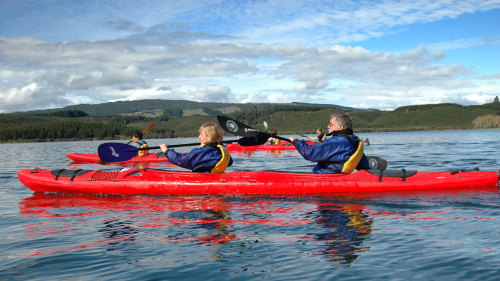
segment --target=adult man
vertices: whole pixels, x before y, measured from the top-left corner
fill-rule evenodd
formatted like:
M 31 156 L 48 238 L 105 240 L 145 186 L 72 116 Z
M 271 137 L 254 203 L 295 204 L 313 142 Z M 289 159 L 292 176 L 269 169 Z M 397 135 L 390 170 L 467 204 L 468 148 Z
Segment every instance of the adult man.
M 304 140 L 299 140 L 296 138 L 291 138 L 298 152 L 307 160 L 317 163 L 311 172 L 316 173 L 338 173 L 349 174 L 355 169 L 370 169 L 367 157 L 363 154 L 364 148 L 363 143 L 358 137 L 353 134 L 351 117 L 346 113 L 335 113 L 330 116 L 330 121 L 328 125 L 329 133 L 326 135 L 333 136 L 322 141 L 323 142 L 310 145 Z

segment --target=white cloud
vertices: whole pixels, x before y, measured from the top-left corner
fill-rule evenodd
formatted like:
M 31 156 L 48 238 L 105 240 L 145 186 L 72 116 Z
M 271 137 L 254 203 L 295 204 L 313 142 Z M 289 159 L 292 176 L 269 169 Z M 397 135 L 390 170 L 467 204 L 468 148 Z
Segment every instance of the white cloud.
M 442 102 L 457 97 L 467 102 L 482 100 L 475 93 L 491 96 L 495 90 L 497 74 L 482 74 L 479 70 L 452 60 L 445 51 L 487 45 L 498 47 L 499 36 L 456 38 L 396 51 L 376 51 L 350 44 L 403 31 L 411 24 L 424 24 L 500 8 L 499 1 L 380 1 L 374 2 L 289 0 L 285 5 L 278 1 L 235 1 L 145 1 L 138 5 L 133 1 L 121 1 L 118 9 L 111 1 L 98 5 L 94 2 L 61 4 L 62 2 L 39 2 L 21 19 L 10 17 L 28 4 L 22 1 L 7 1 L 0 12 L 5 20 L 0 23 L 0 82 L 0 112 L 65 105 L 80 101 L 95 102 L 149 98 L 190 99 L 200 101 L 269 102 L 289 102 L 293 101 L 329 103 L 351 106 L 391 108 L 412 103 Z M 59 4 L 53 14 L 51 9 L 53 3 Z M 46 22 L 34 21 L 38 18 L 45 18 Z
M 391 96 L 391 92 L 416 93 L 422 88 L 445 92 L 449 90 L 472 85 L 458 79 L 474 73 L 460 65 L 438 65 L 440 56 L 434 56 L 422 45 L 415 49 L 398 54 L 386 52 L 373 52 L 363 48 L 337 45 L 324 49 L 297 45 L 287 46 L 206 41 L 166 43 L 152 46 L 136 40 L 122 40 L 107 42 L 80 42 L 59 44 L 30 38 L 3 38 L 0 43 L 0 54 L 6 59 L 7 65 L 19 71 L 19 65 L 23 65 L 29 76 L 12 78 L 13 70 L 3 70 L 0 78 L 4 81 L 3 90 L 16 89 L 20 79 L 27 85 L 34 82 L 44 86 L 34 89 L 32 95 L 51 92 L 51 104 L 60 104 L 55 100 L 70 100 L 83 94 L 95 95 L 96 100 L 159 97 L 156 88 L 167 87 L 173 90 L 167 94 L 170 99 L 178 98 L 202 101 L 224 101 L 232 91 L 228 85 L 238 83 L 226 81 L 233 79 L 238 80 L 243 73 L 247 84 L 255 77 L 265 87 L 253 86 L 256 91 L 270 95 L 263 100 L 274 101 L 283 98 L 289 102 L 291 96 L 301 101 L 328 102 L 339 98 L 328 95 L 328 87 L 338 87 L 338 81 L 343 81 L 343 86 L 334 95 L 358 96 L 361 100 L 365 98 L 360 93 L 372 95 L 374 88 L 380 88 L 383 96 Z M 272 85 L 284 85 L 276 79 L 292 81 L 295 86 L 279 89 Z M 8 110 L 9 99 L 3 98 L 5 106 L 0 110 Z M 294 92 L 310 94 L 307 96 L 293 95 Z M 62 93 L 60 99 L 53 97 L 54 93 Z M 269 64 L 265 58 L 273 58 L 273 63 Z M 373 89 L 364 92 L 363 87 Z M 130 92 L 142 93 L 131 95 Z M 252 99 L 244 97 L 243 101 Z M 323 90 L 325 94 L 319 95 Z
M 466 95 L 465 94 L 464 99 L 469 101 L 474 104 L 479 104 L 490 103 L 494 101 L 495 96 L 491 95 L 479 94 L 469 94 L 471 95 Z

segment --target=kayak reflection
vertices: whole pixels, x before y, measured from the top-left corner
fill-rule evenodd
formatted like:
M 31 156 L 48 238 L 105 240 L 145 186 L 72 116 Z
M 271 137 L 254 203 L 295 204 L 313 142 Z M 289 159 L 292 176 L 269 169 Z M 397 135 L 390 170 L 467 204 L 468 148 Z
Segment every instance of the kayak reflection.
M 27 256 L 35 256 L 88 248 L 105 246 L 107 250 L 135 251 L 139 243 L 150 242 L 157 243 L 192 242 L 199 242 L 214 246 L 226 244 L 235 238 L 231 226 L 231 220 L 227 212 L 229 206 L 227 200 L 223 197 L 213 197 L 207 198 L 202 196 L 194 197 L 185 196 L 179 197 L 127 196 L 112 196 L 102 197 L 82 195 L 37 193 L 20 201 L 19 206 L 21 215 L 31 218 L 29 223 L 24 224 L 25 235 L 42 239 L 46 237 L 57 237 L 70 234 L 80 238 L 71 246 L 62 247 L 55 245 L 51 248 L 35 249 Z M 183 227 L 190 228 L 189 235 L 182 231 Z M 196 226 L 201 231 L 193 231 L 191 226 Z M 84 232 L 90 235 L 81 236 L 79 232 Z M 155 233 L 152 237 L 150 229 Z M 84 237 L 92 237 L 85 241 Z M 161 229 L 160 234 L 155 232 Z
M 19 206 L 21 215 L 29 218 L 24 225 L 24 235 L 54 242 L 42 245 L 33 242 L 33 250 L 27 256 L 44 255 L 102 246 L 107 251 L 135 252 L 148 247 L 159 248 L 168 251 L 175 251 L 177 247 L 185 247 L 186 243 L 193 245 L 204 245 L 210 250 L 199 252 L 205 260 L 215 260 L 230 256 L 236 246 L 242 254 L 256 247 L 264 251 L 265 258 L 271 258 L 276 248 L 289 247 L 303 253 L 305 243 L 309 255 L 323 255 L 336 264 L 347 264 L 353 262 L 363 251 L 368 251 L 370 247 L 363 247 L 363 241 L 370 237 L 373 219 L 363 213 L 364 207 L 360 205 L 350 204 L 348 198 L 339 204 L 335 196 L 287 197 L 263 197 L 241 196 L 236 197 L 214 196 L 110 196 L 104 197 L 80 195 L 34 193 L 36 194 L 20 201 Z M 70 243 L 55 243 L 71 236 Z

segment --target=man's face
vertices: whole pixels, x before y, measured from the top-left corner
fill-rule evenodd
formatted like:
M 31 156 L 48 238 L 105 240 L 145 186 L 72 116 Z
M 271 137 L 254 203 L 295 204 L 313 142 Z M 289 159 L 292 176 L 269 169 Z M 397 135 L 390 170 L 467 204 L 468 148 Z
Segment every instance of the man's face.
M 328 123 L 328 128 L 329 132 L 338 131 L 343 129 L 343 126 L 341 125 L 336 124 L 336 119 L 334 116 L 332 119 L 331 117 L 329 124 Z

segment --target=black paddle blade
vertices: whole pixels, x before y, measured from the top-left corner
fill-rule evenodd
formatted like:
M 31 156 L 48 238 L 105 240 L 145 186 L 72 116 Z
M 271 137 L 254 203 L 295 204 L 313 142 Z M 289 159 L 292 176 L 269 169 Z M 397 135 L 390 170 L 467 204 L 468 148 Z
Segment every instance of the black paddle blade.
M 370 169 L 376 170 L 380 170 L 382 171 L 386 170 L 387 166 L 387 161 L 384 159 L 379 157 L 371 156 L 367 156 L 369 163 Z
M 234 135 L 246 137 L 249 137 L 254 136 L 260 133 L 260 132 L 244 124 L 226 117 L 218 115 L 217 118 L 218 122 L 222 129 Z
M 131 159 L 136 156 L 139 149 L 131 145 L 120 143 L 104 143 L 98 146 L 98 153 L 100 160 L 106 163 L 122 162 L 127 161 Z
M 244 137 L 237 140 L 237 143 L 242 146 L 248 146 L 261 145 L 266 143 L 270 135 L 266 133 L 258 133 L 257 135 L 249 137 Z

